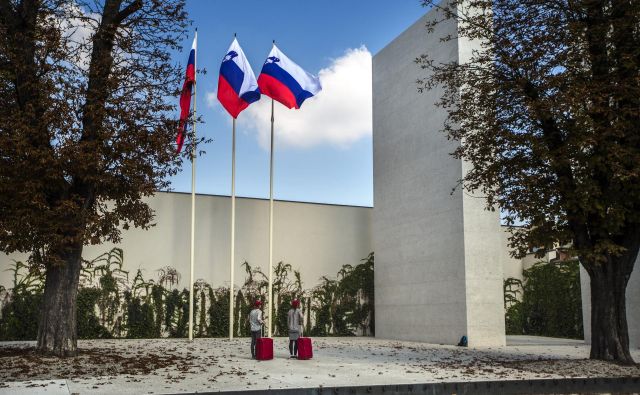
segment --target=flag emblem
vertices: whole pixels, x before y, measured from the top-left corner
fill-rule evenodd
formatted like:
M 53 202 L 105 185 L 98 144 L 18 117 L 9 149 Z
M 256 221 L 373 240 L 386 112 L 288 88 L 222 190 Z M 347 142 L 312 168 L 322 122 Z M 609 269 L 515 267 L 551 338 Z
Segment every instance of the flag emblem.
M 260 91 L 254 74 L 237 40 L 235 37 L 232 43 L 222 61 L 220 68 L 217 97 L 220 102 L 233 118 L 237 118 L 240 112 L 247 108 L 250 104 L 260 99 Z
M 260 75 L 258 79 L 258 85 L 262 93 L 281 103 L 289 108 L 300 108 L 303 102 L 307 99 L 314 96 L 322 89 L 319 78 L 307 72 L 291 60 L 274 45 L 264 64 Z

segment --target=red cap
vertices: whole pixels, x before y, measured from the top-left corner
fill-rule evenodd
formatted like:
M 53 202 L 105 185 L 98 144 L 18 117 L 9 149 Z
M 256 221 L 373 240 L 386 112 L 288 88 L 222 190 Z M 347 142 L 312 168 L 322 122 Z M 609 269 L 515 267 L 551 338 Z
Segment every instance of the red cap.
M 296 308 L 299 307 L 300 303 L 301 302 L 297 299 L 293 299 L 291 302 L 292 307 Z
M 254 306 L 257 307 L 262 305 L 262 302 L 260 300 L 256 300 L 254 303 Z

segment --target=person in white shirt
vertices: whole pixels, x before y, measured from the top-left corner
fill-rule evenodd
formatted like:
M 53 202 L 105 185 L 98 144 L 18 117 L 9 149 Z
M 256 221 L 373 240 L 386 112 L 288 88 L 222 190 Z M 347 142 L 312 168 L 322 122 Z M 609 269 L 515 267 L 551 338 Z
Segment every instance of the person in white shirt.
M 260 300 L 256 300 L 254 303 L 254 309 L 249 313 L 248 320 L 250 325 L 251 335 L 251 351 L 252 359 L 256 359 L 256 349 L 257 339 L 261 338 L 261 334 L 262 326 L 264 322 L 262 319 L 262 312 L 260 308 L 262 304 Z

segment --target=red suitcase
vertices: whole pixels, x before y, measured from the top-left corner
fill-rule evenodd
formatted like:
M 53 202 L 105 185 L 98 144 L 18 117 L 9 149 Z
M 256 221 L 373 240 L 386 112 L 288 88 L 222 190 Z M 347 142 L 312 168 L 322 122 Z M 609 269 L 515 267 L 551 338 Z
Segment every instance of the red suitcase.
M 256 350 L 256 360 L 269 360 L 273 359 L 273 339 L 271 338 L 262 337 L 257 339 Z
M 303 360 L 307 360 L 312 358 L 313 356 L 312 343 L 311 338 L 305 337 L 300 337 L 297 342 L 298 348 L 298 359 Z

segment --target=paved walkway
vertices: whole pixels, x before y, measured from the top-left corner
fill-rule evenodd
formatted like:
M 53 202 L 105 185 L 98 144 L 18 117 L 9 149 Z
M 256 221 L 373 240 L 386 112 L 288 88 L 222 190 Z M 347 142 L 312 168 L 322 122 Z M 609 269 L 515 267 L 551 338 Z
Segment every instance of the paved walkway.
M 192 343 L 179 339 L 129 340 L 95 340 L 78 342 L 85 355 L 77 359 L 58 360 L 51 358 L 31 357 L 29 365 L 10 355 L 8 347 L 27 347 L 34 343 L 0 343 L 0 351 L 5 351 L 0 360 L 0 394 L 57 394 L 168 393 L 334 386 L 394 384 L 574 377 L 640 377 L 640 367 L 627 367 L 587 360 L 589 347 L 578 341 L 529 337 L 508 337 L 508 347 L 472 349 L 420 343 L 392 341 L 369 338 L 314 338 L 314 359 L 306 361 L 288 360 L 287 339 L 279 338 L 274 339 L 275 360 L 260 362 L 248 358 L 249 339 L 197 339 Z M 110 354 L 129 358 L 123 362 L 107 359 Z M 640 362 L 640 350 L 632 350 L 635 360 Z M 154 368 L 158 362 L 165 367 Z

